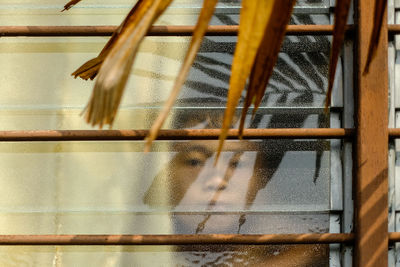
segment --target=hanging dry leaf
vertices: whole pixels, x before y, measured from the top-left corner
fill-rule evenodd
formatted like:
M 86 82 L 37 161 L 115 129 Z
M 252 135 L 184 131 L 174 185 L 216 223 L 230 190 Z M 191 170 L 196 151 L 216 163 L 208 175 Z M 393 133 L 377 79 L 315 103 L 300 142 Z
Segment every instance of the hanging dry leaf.
M 216 159 L 219 157 L 225 138 L 230 127 L 240 98 L 250 74 L 250 79 L 240 126 L 240 135 L 243 131 L 244 116 L 250 105 L 254 104 L 254 114 L 261 102 L 264 94 L 281 46 L 294 4 L 296 0 L 243 0 L 240 18 L 238 41 L 233 61 L 227 103 L 219 143 L 218 153 Z M 99 74 L 90 100 L 84 111 L 88 122 L 94 125 L 112 124 L 114 119 L 140 43 L 153 23 L 165 10 L 173 0 L 139 0 L 98 56 L 84 64 L 71 75 L 85 79 L 94 79 Z M 146 147 L 148 148 L 165 120 L 178 93 L 187 76 L 218 0 L 204 0 L 203 8 L 187 55 L 176 80 L 171 95 L 157 120 L 151 130 Z M 341 44 L 343 40 L 350 0 L 338 0 L 331 65 L 329 87 L 328 92 L 332 91 L 333 80 Z M 378 1 L 375 16 L 375 25 L 371 40 L 378 38 L 386 1 Z M 81 0 L 73 0 L 64 5 L 66 11 Z M 376 47 L 376 42 L 371 41 L 370 48 L 371 59 Z M 327 102 L 331 94 L 328 93 Z
M 235 112 L 235 110 L 245 86 L 248 77 L 250 73 L 261 41 L 268 21 L 271 15 L 272 8 L 275 1 L 281 1 L 279 0 L 272 1 L 258 0 L 242 0 L 242 10 L 241 8 L 238 42 L 235 51 L 232 66 L 232 70 L 228 94 L 227 105 L 224 115 L 223 123 L 219 140 L 219 145 L 216 159 L 217 161 L 222 149 L 223 143 L 226 138 L 229 127 L 230 128 Z
M 105 124 L 112 124 L 119 106 L 123 92 L 131 70 L 139 45 L 154 22 L 158 17 L 168 6 L 173 0 L 142 0 L 135 10 L 132 15 L 132 19 L 126 24 L 126 28 L 119 34 L 101 66 L 92 94 L 91 98 L 85 110 L 85 115 L 87 122 L 101 127 Z
M 289 23 L 293 8 L 297 0 L 281 0 L 279 1 L 274 1 L 272 13 L 264 32 L 263 38 L 259 47 L 249 80 L 249 84 L 243 110 L 242 112 L 239 129 L 239 136 L 241 137 L 243 133 L 244 123 L 247 112 L 251 104 L 254 104 L 253 116 L 254 115 L 260 104 L 264 95 L 269 79 L 273 71 L 273 68 L 278 58 L 279 52 L 286 33 L 287 24 Z
M 150 130 L 149 134 L 146 139 L 145 151 L 149 151 L 153 140 L 156 138 L 159 131 L 166 119 L 179 93 L 181 88 L 185 81 L 199 49 L 203 38 L 207 30 L 208 25 L 211 18 L 214 12 L 218 0 L 205 0 L 195 28 L 191 42 L 183 63 L 180 69 L 179 74 L 176 79 L 172 90 L 161 112 L 152 126 Z
M 92 59 L 85 63 L 74 72 L 70 74 L 76 78 L 79 77 L 85 80 L 91 79 L 92 81 L 96 77 L 101 66 L 104 60 L 113 47 L 115 43 L 118 38 L 130 23 L 132 23 L 134 19 L 134 14 L 136 14 L 137 10 L 143 2 L 143 0 L 139 0 L 135 5 L 130 11 L 127 16 L 118 28 L 113 34 L 112 36 L 100 53 L 96 58 Z
M 75 5 L 81 1 L 82 0 L 72 0 L 70 1 L 65 5 L 63 10 L 62 11 L 68 10 Z
M 346 30 L 347 20 L 351 2 L 351 0 L 337 0 L 335 8 L 335 21 L 333 35 L 333 41 L 331 51 L 329 69 L 328 87 L 325 102 L 325 111 L 326 113 L 329 105 L 330 105 L 333 86 L 338 61 L 341 49 L 344 39 Z
M 368 51 L 368 54 L 366 64 L 364 70 L 364 74 L 368 73 L 371 62 L 376 52 L 379 42 L 384 15 L 387 7 L 387 0 L 376 0 L 375 2 L 374 17 L 374 21 L 373 28 L 371 33 Z

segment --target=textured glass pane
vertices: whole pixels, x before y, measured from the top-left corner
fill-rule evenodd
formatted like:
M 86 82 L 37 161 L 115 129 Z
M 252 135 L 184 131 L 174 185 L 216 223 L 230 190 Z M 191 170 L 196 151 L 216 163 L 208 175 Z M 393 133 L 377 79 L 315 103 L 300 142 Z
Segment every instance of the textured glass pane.
M 91 126 L 86 124 L 82 116 L 80 116 L 82 109 L 76 108 L 53 109 L 49 108 L 35 109 L 30 108 L 22 109 L 16 109 L 4 108 L 0 113 L 0 130 L 52 130 L 93 129 Z M 322 108 L 308 109 L 299 109 L 274 107 L 272 108 L 260 108 L 252 122 L 250 114 L 246 118 L 245 126 L 251 128 L 261 128 L 265 127 L 276 128 L 316 128 L 328 126 Z M 171 112 L 163 128 L 168 129 L 193 128 L 201 129 L 204 128 L 217 128 L 221 126 L 221 123 L 209 122 L 205 122 L 210 113 L 216 113 L 222 116 L 223 112 L 222 108 L 202 107 L 195 108 L 191 107 L 176 107 Z M 149 129 L 160 111 L 158 107 L 153 109 L 143 108 L 132 108 L 119 111 L 116 121 L 113 126 L 113 129 Z M 183 119 L 183 114 L 191 117 L 191 122 L 189 125 L 181 121 Z M 241 109 L 238 109 L 235 126 L 238 127 L 238 123 L 237 119 L 240 115 Z
M 4 247 L 0 248 L 0 266 L 7 266 L 102 266 L 106 267 L 121 266 L 229 266 L 257 266 L 280 267 L 284 266 L 317 267 L 322 267 L 329 266 L 328 261 L 328 253 L 327 246 L 323 245 L 275 246 L 214 246 L 191 246 L 169 247 L 148 246 L 138 247 L 104 247 L 100 246 L 92 247 L 26 247 Z
M 213 166 L 217 141 L 156 142 L 151 153 L 143 154 L 143 142 L 109 142 L 95 143 L 91 142 L 45 143 L 0 143 L 1 172 L 0 205 L 1 218 L 0 230 L 3 234 L 90 233 L 189 233 L 201 232 L 228 233 L 259 233 L 324 232 L 329 230 L 328 214 L 323 212 L 329 210 L 329 155 L 326 142 L 306 141 L 228 141 L 217 166 Z
M 5 234 L 153 234 L 196 233 L 329 233 L 330 142 L 323 140 L 277 140 L 261 141 L 228 142 L 217 166 L 213 167 L 216 141 L 156 142 L 151 153 L 143 154 L 143 142 L 94 142 L 0 143 L 0 233 Z M 0 130 L 46 129 L 90 129 L 79 115 L 89 97 L 93 83 L 74 79 L 68 75 L 86 61 L 96 56 L 109 38 L 104 37 L 42 38 L 2 38 L 0 45 L 2 60 L 0 64 Z M 245 246 L 127 247 L 0 247 L 0 266 L 30 265 L 35 266 L 146 266 L 193 266 L 225 264 L 235 266 L 252 265 L 283 266 L 296 263 L 300 266 L 326 266 L 328 261 L 327 246 Z M 288 36 L 285 42 L 261 108 L 252 122 L 249 115 L 245 125 L 253 128 L 310 127 L 328 127 L 327 119 L 321 109 L 325 95 L 327 69 L 330 41 L 326 36 Z M 142 45 L 130 79 L 114 129 L 149 128 L 169 93 L 189 42 L 188 37 L 147 37 Z M 218 128 L 224 107 L 236 37 L 207 37 L 175 107 L 164 127 L 169 129 L 192 128 Z M 118 25 L 135 2 L 130 0 L 85 0 L 68 12 L 59 13 L 67 0 L 3 0 L 0 4 L 0 25 Z M 299 0 L 290 24 L 329 24 L 329 0 Z M 176 0 L 171 8 L 156 22 L 160 25 L 191 25 L 195 23 L 202 1 Z M 234 25 L 239 23 L 239 1 L 221 0 L 211 25 Z
M 0 101 L 1 124 L 3 129 L 82 129 L 87 128 L 79 114 L 89 99 L 93 82 L 74 79 L 69 74 L 86 61 L 96 56 L 105 42 L 105 38 L 6 38 L 0 45 L 0 52 L 3 59 L 0 64 L 0 91 L 3 96 Z M 291 36 L 286 39 L 261 107 L 274 107 L 322 107 L 324 102 L 329 49 L 329 41 L 327 37 Z M 135 115 L 135 109 L 159 109 L 166 99 L 172 86 L 188 43 L 188 38 L 180 37 L 148 37 L 144 42 L 139 53 L 122 101 L 120 116 L 117 116 L 115 128 L 149 127 L 137 119 L 133 126 L 130 117 Z M 177 102 L 177 106 L 194 107 L 225 107 L 232 57 L 236 38 L 232 37 L 219 38 L 207 37 L 204 43 Z M 150 110 L 144 121 L 148 123 L 150 118 L 154 118 Z M 311 112 L 318 113 L 322 111 L 315 110 Z M 295 121 L 287 117 L 290 122 Z M 304 112 L 309 114 L 310 110 Z
M 130 0 L 118 0 L 114 1 L 100 0 L 84 0 L 70 10 L 65 12 L 60 12 L 68 0 L 37 0 L 33 2 L 30 0 L 2 0 L 0 4 L 0 19 L 1 25 L 119 25 L 136 1 Z M 192 25 L 196 23 L 196 18 L 203 1 L 197 0 L 175 0 L 163 16 L 158 20 L 157 24 L 170 25 Z M 215 18 L 211 24 L 232 24 L 232 20 L 238 22 L 239 14 L 240 1 L 232 0 L 224 1 L 220 0 L 215 12 L 220 15 L 219 19 Z M 312 14 L 311 17 L 318 18 L 322 14 L 329 14 L 329 0 L 300 0 L 294 10 L 294 14 Z M 324 23 L 316 19 L 320 23 L 305 22 L 305 24 L 317 24 Z

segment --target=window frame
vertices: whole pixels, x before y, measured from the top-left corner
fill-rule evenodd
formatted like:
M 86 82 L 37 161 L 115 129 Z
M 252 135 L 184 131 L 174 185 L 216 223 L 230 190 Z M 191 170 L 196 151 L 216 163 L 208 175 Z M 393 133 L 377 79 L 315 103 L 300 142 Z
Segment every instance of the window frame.
M 356 102 L 353 107 L 351 90 L 345 90 L 342 128 L 334 129 L 245 129 L 244 138 L 313 138 L 344 139 L 343 147 L 344 155 L 343 177 L 344 187 L 344 210 L 341 233 L 285 235 L 280 234 L 268 235 L 177 235 L 156 236 L 152 235 L 45 235 L 0 235 L 0 245 L 144 245 L 213 244 L 277 244 L 342 243 L 354 245 L 354 266 L 362 266 L 379 262 L 380 266 L 388 265 L 388 243 L 400 241 L 400 233 L 388 233 L 388 173 L 379 176 L 380 183 L 376 185 L 376 177 L 372 174 L 377 170 L 389 170 L 388 155 L 394 157 L 392 149 L 388 151 L 389 138 L 400 138 L 400 130 L 393 129 L 394 123 L 388 124 L 389 115 L 386 109 L 371 115 L 370 110 L 387 105 L 388 97 L 388 34 L 400 33 L 400 28 L 383 22 L 381 40 L 374 63 L 369 73 L 364 76 L 362 68 L 365 59 L 369 34 L 372 24 L 374 0 L 356 0 L 358 14 L 355 22 L 359 25 L 349 30 L 358 35 L 354 40 L 354 63 L 344 65 L 345 70 L 353 70 L 354 79 L 343 79 L 351 81 L 345 87 L 354 89 Z M 85 131 L 73 130 L 63 131 L 0 131 L 0 141 L 54 141 L 89 140 L 93 141 L 110 140 L 143 140 L 148 131 L 92 130 Z M 116 27 L 104 26 L 2 26 L 0 30 L 1 36 L 109 36 Z M 162 130 L 159 140 L 218 139 L 219 130 Z M 302 35 L 311 34 L 332 34 L 333 27 L 329 25 L 297 25 L 288 27 L 288 34 Z M 152 29 L 149 34 L 155 36 L 189 36 L 194 27 L 178 26 L 159 26 Z M 236 35 L 238 26 L 213 26 L 209 28 L 208 35 Z M 384 223 L 378 227 L 374 228 L 377 217 L 369 218 L 363 215 L 366 208 L 379 215 L 378 220 Z M 380 239 L 375 242 L 365 242 L 362 237 L 372 233 Z M 343 53 L 349 56 L 353 53 L 353 44 L 346 44 Z M 369 195 L 364 189 L 370 183 L 372 187 L 373 195 Z M 230 138 L 237 139 L 237 130 L 230 130 Z M 351 207 L 356 211 L 353 230 L 351 224 L 353 215 Z M 383 127 L 376 127 L 376 120 L 387 124 Z M 371 200 L 379 200 L 377 205 L 368 206 Z M 353 108 L 357 116 L 356 123 L 352 121 Z M 380 84 L 378 91 L 371 84 Z M 371 251 L 378 254 L 371 260 Z M 354 204 L 349 197 L 354 195 Z M 380 91 L 375 95 L 369 92 Z M 352 166 L 355 175 L 351 175 Z M 355 155 L 352 162 L 350 156 Z M 337 126 L 337 121 L 331 125 Z M 356 188 L 350 188 L 354 184 Z

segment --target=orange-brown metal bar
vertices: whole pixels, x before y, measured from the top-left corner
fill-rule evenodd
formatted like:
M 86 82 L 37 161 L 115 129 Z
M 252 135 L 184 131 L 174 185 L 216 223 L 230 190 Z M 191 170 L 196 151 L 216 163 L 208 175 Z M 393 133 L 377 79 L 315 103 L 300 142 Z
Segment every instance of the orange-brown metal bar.
M 388 260 L 388 64 L 387 60 L 388 56 L 387 48 L 388 44 L 387 20 L 386 15 L 383 20 L 382 32 L 374 59 L 368 73 L 364 72 L 369 47 L 370 37 L 374 21 L 374 14 L 375 0 L 358 0 L 356 6 L 357 35 L 356 64 L 356 108 L 357 122 L 356 127 L 357 133 L 356 150 L 356 160 L 354 165 L 356 169 L 355 194 L 355 216 L 354 227 L 355 231 L 354 258 L 354 265 L 363 267 L 370 266 L 388 266 Z
M 110 36 L 117 28 L 117 26 L 0 26 L 0 37 L 14 37 L 21 36 L 34 37 L 53 36 L 57 37 L 68 36 Z M 289 35 L 331 35 L 333 31 L 333 25 L 289 25 L 286 34 Z M 153 26 L 147 36 L 191 36 L 195 26 Z M 236 36 L 238 32 L 238 26 L 234 25 L 223 25 L 219 26 L 209 26 L 206 34 L 209 36 Z M 388 25 L 388 30 L 390 34 L 400 34 L 400 25 Z M 352 25 L 348 25 L 348 31 L 352 31 L 353 29 Z
M 329 234 L 282 234 L 260 235 L 215 234 L 213 235 L 0 235 L 0 245 L 177 245 L 210 244 L 240 244 L 244 245 L 259 244 L 300 244 L 329 243 L 344 243 L 351 244 L 355 239 L 354 234 Z M 400 232 L 390 233 L 388 239 L 390 243 L 400 242 Z
M 40 131 L 0 131 L 0 141 L 65 141 L 118 140 L 143 140 L 148 134 L 149 130 L 44 130 Z M 354 136 L 354 129 L 345 129 L 341 128 L 335 129 L 323 128 L 307 129 L 292 128 L 290 129 L 248 129 L 244 130 L 243 139 L 290 139 L 294 138 L 299 139 L 333 139 L 350 138 Z M 221 131 L 220 129 L 190 129 L 186 130 L 161 130 L 158 136 L 157 140 L 214 140 L 218 139 Z M 234 129 L 228 131 L 228 139 L 238 139 L 238 130 Z
M 400 34 L 400 25 L 392 24 L 391 25 L 387 25 L 388 29 L 388 32 L 391 34 Z
M 388 128 L 389 137 L 392 138 L 400 138 L 400 127 L 399 129 L 395 128 L 390 128 L 389 130 Z
M 115 26 L 0 26 L 0 36 L 8 37 L 23 36 L 39 37 L 42 36 L 109 36 L 118 28 Z M 331 35 L 333 30 L 333 25 L 290 25 L 287 29 L 286 35 Z M 194 30 L 194 26 L 153 26 L 147 36 L 191 36 Z M 238 26 L 234 25 L 229 26 L 224 25 L 220 26 L 208 26 L 207 35 L 212 36 L 212 35 L 223 36 L 235 36 L 238 32 Z
M 178 235 L 0 235 L 0 245 L 185 245 L 208 244 L 222 244 L 251 245 L 280 244 L 314 244 L 343 243 L 352 243 L 354 239 L 354 234 L 334 234 L 328 233 L 326 234 L 282 234 L 260 235 L 224 234 Z
M 0 131 L 0 141 L 62 141 L 85 140 L 143 140 L 148 133 L 148 130 L 37 130 L 33 131 L 24 130 L 20 131 Z M 355 134 L 355 129 L 345 129 L 341 128 L 335 129 L 324 128 L 316 129 L 304 129 L 291 128 L 287 129 L 246 129 L 243 137 L 247 139 L 258 138 L 323 138 L 330 139 L 353 138 Z M 216 139 L 220 133 L 218 129 L 192 129 L 190 130 L 161 130 L 158 140 L 198 139 Z M 400 128 L 389 128 L 388 132 L 389 138 L 400 138 Z M 237 138 L 237 130 L 229 130 L 229 137 L 232 139 Z
M 396 242 L 400 242 L 400 232 L 392 232 L 394 233 L 389 233 L 389 242 L 393 243 Z

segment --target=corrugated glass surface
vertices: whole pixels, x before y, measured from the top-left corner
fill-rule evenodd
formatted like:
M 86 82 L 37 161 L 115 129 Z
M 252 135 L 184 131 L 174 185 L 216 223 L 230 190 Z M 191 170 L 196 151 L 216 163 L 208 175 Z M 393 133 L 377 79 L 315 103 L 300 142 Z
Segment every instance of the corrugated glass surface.
M 277 140 L 272 141 L 231 142 L 216 169 L 212 167 L 215 154 L 214 143 L 209 141 L 156 142 L 152 153 L 143 154 L 143 142 L 94 142 L 0 143 L 0 233 L 5 234 L 143 234 L 196 233 L 329 233 L 330 185 L 330 148 L 328 140 Z M 41 38 L 18 37 L 0 39 L 0 93 L 0 130 L 67 129 L 90 129 L 79 115 L 90 94 L 93 83 L 71 78 L 69 74 L 86 61 L 96 56 L 108 38 L 101 37 Z M 26 263 L 33 266 L 89 266 L 129 266 L 132 262 L 140 266 L 152 259 L 155 266 L 198 265 L 209 263 L 230 263 L 238 265 L 245 263 L 283 264 L 285 259 L 295 260 L 305 266 L 312 266 L 306 258 L 315 258 L 315 267 L 327 264 L 326 247 L 272 246 L 262 247 L 164 247 L 58 248 L 0 247 L 1 266 L 10 266 Z M 328 127 L 327 120 L 322 113 L 330 42 L 327 36 L 289 36 L 286 40 L 260 112 L 252 123 L 248 117 L 248 127 L 271 128 Z M 187 37 L 147 37 L 142 45 L 130 79 L 114 129 L 148 128 L 168 95 L 189 41 Z M 219 128 L 229 80 L 230 68 L 236 37 L 207 37 L 181 94 L 165 128 Z M 0 25 L 118 25 L 132 5 L 132 1 L 105 1 L 85 0 L 72 10 L 59 14 L 66 1 L 42 0 L 35 3 L 20 0 L 0 2 Z M 304 1 L 298 3 L 291 24 L 329 24 L 329 1 Z M 163 25 L 194 25 L 201 1 L 177 1 L 157 23 Z M 211 24 L 237 24 L 239 19 L 236 1 L 221 1 Z

